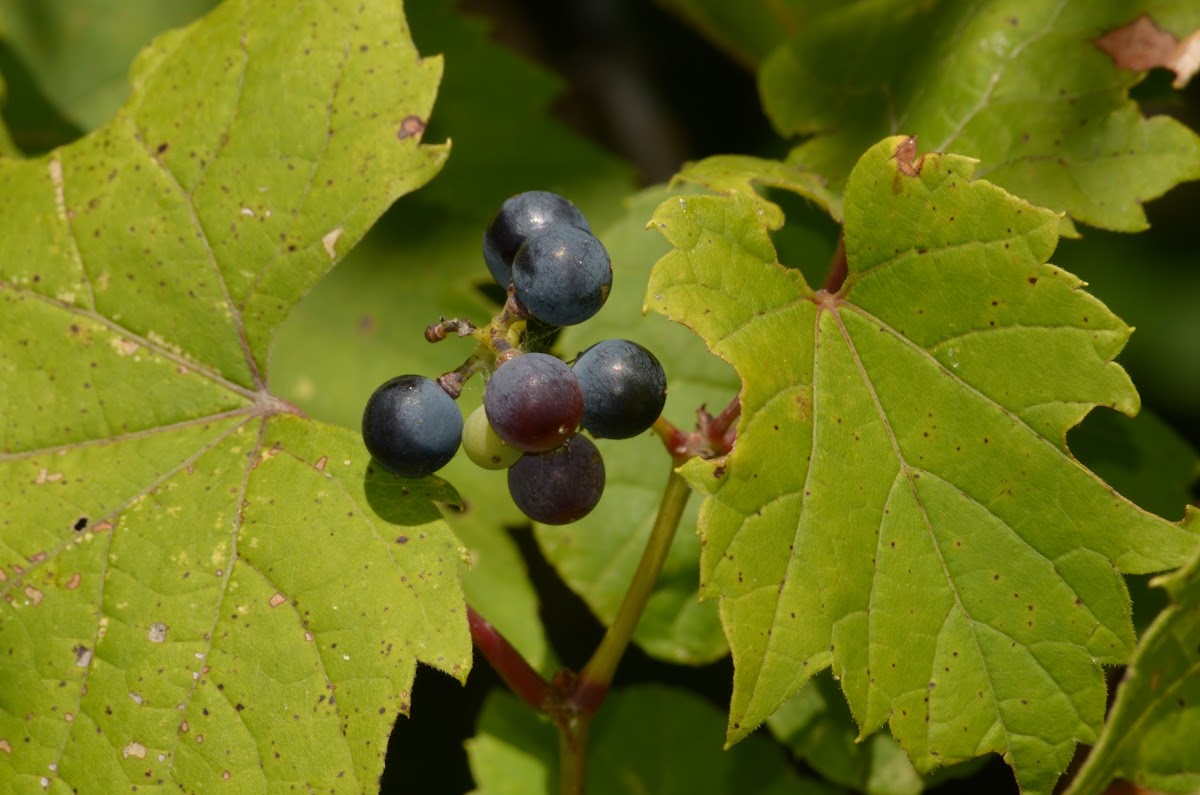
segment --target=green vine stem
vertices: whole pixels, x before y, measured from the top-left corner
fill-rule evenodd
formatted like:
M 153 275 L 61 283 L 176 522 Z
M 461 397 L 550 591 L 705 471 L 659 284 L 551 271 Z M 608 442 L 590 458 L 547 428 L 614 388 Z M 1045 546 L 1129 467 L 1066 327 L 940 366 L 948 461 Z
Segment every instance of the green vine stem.
M 684 479 L 673 468 L 669 476 L 653 529 L 632 581 L 616 616 L 595 652 L 580 673 L 575 688 L 575 704 L 581 713 L 589 714 L 595 711 L 605 696 L 617 667 L 632 638 L 633 633 L 657 582 L 691 490 Z

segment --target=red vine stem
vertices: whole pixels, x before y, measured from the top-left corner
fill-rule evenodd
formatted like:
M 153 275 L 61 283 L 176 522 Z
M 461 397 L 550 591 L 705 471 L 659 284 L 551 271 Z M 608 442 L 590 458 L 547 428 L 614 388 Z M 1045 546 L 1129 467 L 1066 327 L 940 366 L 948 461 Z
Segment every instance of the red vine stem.
M 843 237 L 839 236 L 837 246 L 827 272 L 826 279 L 821 289 L 834 294 L 840 290 L 848 274 L 848 264 Z
M 523 657 L 500 632 L 468 604 L 467 611 L 470 630 L 474 644 L 497 673 L 516 695 L 539 712 L 546 712 L 550 703 L 551 688 L 549 684 Z

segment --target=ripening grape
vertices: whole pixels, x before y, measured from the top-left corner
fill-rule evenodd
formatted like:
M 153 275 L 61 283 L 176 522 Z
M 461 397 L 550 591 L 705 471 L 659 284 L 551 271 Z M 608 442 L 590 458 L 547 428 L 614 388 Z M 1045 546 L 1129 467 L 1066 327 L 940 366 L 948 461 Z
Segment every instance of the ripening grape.
M 393 473 L 407 477 L 420 477 L 436 471 L 449 462 L 459 447 L 463 426 L 462 416 L 455 401 L 434 381 L 418 375 L 401 375 L 382 384 L 368 399 L 362 418 L 362 435 L 367 449 L 378 463 Z
M 543 453 L 525 455 L 508 470 L 508 484 L 510 493 L 517 507 L 529 518 L 545 524 L 564 524 L 578 520 L 590 512 L 600 500 L 605 484 L 605 468 L 599 451 L 588 438 L 576 435 L 556 449 Z
M 583 399 L 578 380 L 569 367 L 555 357 L 540 353 L 526 353 L 505 362 L 498 367 L 485 387 L 483 403 L 488 421 L 497 434 L 508 444 L 524 452 L 543 452 L 559 446 L 575 433 L 583 413 Z
M 465 422 L 462 437 L 462 448 L 472 462 L 485 469 L 495 470 L 507 468 L 516 462 L 522 455 L 521 451 L 505 443 L 494 430 L 488 421 L 484 407 L 480 406 L 471 413 Z
M 647 430 L 661 414 L 666 398 L 666 379 L 662 367 L 652 353 L 636 343 L 621 339 L 609 339 L 595 344 L 579 355 L 572 368 L 578 378 L 584 397 L 584 411 L 581 426 L 598 438 L 624 439 L 635 436 Z
M 612 267 L 608 254 L 601 242 L 587 230 L 561 225 L 549 228 L 527 239 L 516 252 L 512 267 L 512 280 L 516 296 L 533 316 L 544 322 L 559 326 L 581 323 L 596 314 L 607 299 L 612 283 Z
M 516 251 L 527 238 L 551 226 L 562 225 L 576 227 L 590 231 L 590 227 L 585 217 L 571 202 L 559 195 L 544 191 L 528 191 L 511 197 L 503 202 L 499 210 L 489 223 L 483 236 L 483 254 L 489 270 L 501 287 L 507 288 L 512 280 L 511 268 Z

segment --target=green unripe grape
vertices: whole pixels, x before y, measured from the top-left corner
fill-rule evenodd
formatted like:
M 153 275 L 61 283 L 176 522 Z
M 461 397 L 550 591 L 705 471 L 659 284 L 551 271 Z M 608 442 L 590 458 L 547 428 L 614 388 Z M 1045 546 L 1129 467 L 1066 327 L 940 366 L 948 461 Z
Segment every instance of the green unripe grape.
M 462 447 L 472 462 L 485 469 L 495 470 L 508 468 L 522 457 L 522 451 L 510 446 L 499 437 L 488 421 L 484 407 L 480 406 L 471 413 L 464 424 L 462 436 Z

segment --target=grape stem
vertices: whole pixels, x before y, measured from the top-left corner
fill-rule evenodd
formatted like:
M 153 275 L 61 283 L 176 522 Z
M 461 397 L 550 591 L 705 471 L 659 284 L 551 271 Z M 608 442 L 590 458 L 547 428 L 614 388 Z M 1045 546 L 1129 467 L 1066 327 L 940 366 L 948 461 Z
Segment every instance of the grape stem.
M 844 237 L 839 236 L 838 243 L 830 263 L 822 289 L 830 293 L 837 293 L 841 288 L 848 274 L 848 263 L 845 250 Z
M 575 705 L 583 715 L 593 714 L 604 699 L 619 663 L 633 636 L 634 631 L 657 582 L 691 491 L 686 482 L 672 466 L 656 519 L 642 557 L 616 616 L 606 632 L 599 646 L 581 672 L 575 685 Z
M 632 638 L 635 629 L 658 580 L 691 491 L 673 463 L 656 519 L 642 557 L 616 616 L 595 652 L 579 674 L 562 669 L 548 683 L 493 626 L 468 604 L 467 615 L 474 645 L 516 695 L 533 708 L 547 715 L 554 721 L 559 733 L 560 795 L 583 795 L 586 778 L 587 741 L 592 717 L 605 699 L 617 668 Z
M 702 405 L 697 411 L 697 429 L 690 433 L 686 433 L 660 415 L 651 428 L 660 438 L 676 465 L 697 456 L 707 459 L 726 455 L 731 451 L 736 439 L 736 423 L 741 413 L 740 393 L 714 418 Z

